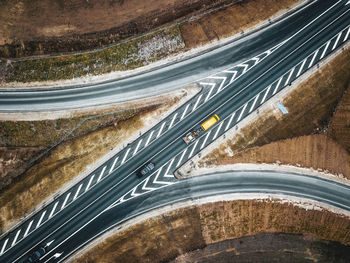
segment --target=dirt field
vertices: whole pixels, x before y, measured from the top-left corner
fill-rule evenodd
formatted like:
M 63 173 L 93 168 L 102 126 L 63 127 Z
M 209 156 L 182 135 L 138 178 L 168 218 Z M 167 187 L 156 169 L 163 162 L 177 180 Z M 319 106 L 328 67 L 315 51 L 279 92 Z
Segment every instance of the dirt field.
M 96 262 L 100 263 L 109 262 L 166 262 L 186 252 L 202 248 L 207 245 L 229 239 L 255 235 L 261 233 L 272 233 L 281 232 L 297 234 L 302 233 L 306 236 L 335 241 L 350 245 L 350 219 L 325 211 L 307 210 L 288 204 L 283 204 L 273 201 L 240 200 L 238 201 L 225 201 L 205 204 L 199 207 L 195 206 L 174 211 L 145 221 L 122 231 L 108 238 L 103 242 L 97 245 L 79 258 L 71 261 L 75 263 Z
M 208 9 L 230 1 L 226 0 L 152 0 L 145 1 L 133 0 L 69 0 L 44 0 L 40 1 L 20 0 L 18 1 L 0 1 L 0 10 L 0 57 L 16 57 L 64 52 L 78 51 L 105 46 L 129 37 L 143 33 L 177 19 L 199 11 Z
M 149 107 L 144 107 L 137 111 L 137 115 L 132 115 L 124 119 L 120 119 L 107 126 L 88 133 L 85 126 L 85 135 L 81 135 L 65 141 L 49 152 L 47 156 L 35 164 L 23 173 L 12 177 L 8 175 L 2 181 L 2 186 L 0 198 L 0 230 L 4 231 L 23 216 L 28 213 L 44 200 L 53 194 L 65 184 L 73 179 L 85 170 L 87 166 L 93 163 L 136 132 L 146 125 L 145 120 L 149 122 L 157 120 L 159 115 L 179 100 L 177 97 L 166 100 L 163 100 L 161 105 Z M 52 127 L 47 128 L 52 130 Z
M 250 262 L 269 263 L 294 263 L 298 262 L 311 263 L 319 262 L 336 263 L 345 263 L 348 259 L 348 252 L 350 248 L 337 242 L 326 241 L 312 237 L 302 235 L 278 233 L 263 233 L 257 235 L 228 240 L 208 245 L 203 249 L 199 249 L 179 256 L 170 263 L 189 263 L 193 262 L 200 263 L 235 262 L 246 263 Z
M 327 135 L 342 144 L 342 146 L 346 148 L 349 153 L 350 153 L 350 84 L 349 87 L 343 98 L 339 104 L 333 117 L 330 123 Z
M 207 15 L 199 19 L 194 20 L 181 26 L 181 33 L 187 48 L 190 48 L 205 44 L 211 41 L 221 39 L 240 32 L 266 19 L 299 2 L 299 0 L 272 0 L 268 1 L 264 0 L 250 0 L 228 7 L 224 9 Z
M 343 176 L 350 180 L 350 154 L 340 145 L 325 135 L 309 135 L 275 142 L 259 147 L 254 147 L 238 153 L 232 157 L 228 157 L 218 160 L 218 165 L 238 163 L 274 163 L 278 162 L 291 165 L 317 169 L 318 169 Z
M 0 83 L 44 81 L 63 80 L 86 76 L 103 74 L 115 71 L 123 71 L 137 68 L 189 49 L 195 46 L 206 43 L 210 40 L 221 38 L 231 35 L 258 23 L 269 16 L 284 10 L 299 0 L 287 0 L 279 1 L 277 5 L 275 0 L 245 0 L 244 3 L 237 4 L 233 1 L 222 0 L 188 1 L 181 0 L 173 1 L 159 1 L 165 9 L 161 8 L 151 15 L 141 14 L 138 20 L 128 23 L 120 28 L 115 28 L 110 32 L 101 32 L 90 34 L 73 34 L 69 30 L 57 39 L 47 36 L 41 41 L 23 41 L 20 37 L 12 44 L 0 45 L 0 58 L 45 54 L 54 54 L 58 52 L 78 51 L 105 46 L 110 43 L 119 43 L 117 45 L 95 52 L 51 58 L 38 58 L 24 61 L 0 60 Z M 149 34 L 140 36 L 142 32 L 151 30 L 158 23 L 162 24 L 168 21 L 173 21 L 167 27 Z M 190 21 L 185 19 L 179 24 L 174 23 L 175 18 L 189 13 L 193 14 L 202 14 L 202 16 L 197 16 Z M 119 39 L 138 34 L 138 38 L 121 43 Z M 143 5 L 141 1 L 130 0 L 123 2 L 133 4 Z M 39 38 L 39 33 L 28 30 L 33 38 Z M 223 7 L 226 2 L 233 6 L 225 8 L 212 9 L 217 6 Z M 103 8 L 103 4 L 96 4 L 98 14 Z M 4 13 L 5 21 L 16 9 L 14 8 L 10 13 Z M 48 14 L 58 12 L 59 8 L 48 11 Z M 42 6 L 47 4 L 50 0 L 40 1 Z M 71 3 L 78 2 L 90 6 L 86 2 L 75 0 Z M 84 11 L 92 9 L 89 7 L 83 8 L 77 4 Z M 60 18 L 55 18 L 52 23 L 58 23 Z M 133 12 L 130 19 L 139 14 Z M 28 23 L 28 27 L 35 27 L 33 23 Z M 15 32 L 22 27 L 12 28 Z M 108 16 L 100 20 L 112 19 Z M 16 83 L 12 83 L 11 87 L 17 87 Z M 208 8 L 211 12 L 203 14 Z M 91 23 L 90 27 L 94 28 L 95 24 Z M 149 18 L 152 25 L 147 24 Z M 58 27 L 64 32 L 64 27 Z M 72 12 L 68 7 L 67 12 Z M 64 11 L 61 16 L 66 16 Z M 39 20 L 44 18 L 37 16 Z M 147 12 L 147 8 L 143 10 Z
M 227 157 L 229 151 L 234 155 L 250 147 L 261 146 L 277 141 L 300 136 L 314 134 L 323 134 L 327 132 L 328 126 L 332 118 L 337 105 L 341 100 L 350 80 L 350 49 L 339 55 L 326 65 L 319 70 L 312 76 L 284 98 L 283 103 L 290 113 L 283 115 L 277 109 L 264 112 L 257 120 L 243 128 L 240 133 L 226 143 L 221 145 L 206 156 L 199 163 L 200 165 L 211 164 L 217 164 L 223 158 Z M 305 156 L 304 163 L 316 168 L 319 164 L 316 157 L 306 156 L 308 152 L 304 151 L 300 157 Z M 286 163 L 298 163 L 300 158 L 295 154 L 296 160 L 291 159 Z M 348 168 L 343 166 L 335 170 L 345 172 Z M 338 162 L 336 162 L 328 166 L 331 169 L 335 168 Z M 348 138 L 350 135 L 342 128 L 344 136 Z M 343 119 L 338 122 L 343 127 Z M 317 163 L 308 163 L 312 160 L 317 161 Z M 343 145 L 342 141 L 338 141 L 338 145 Z M 322 149 L 326 149 L 328 145 L 324 145 Z M 343 136 L 338 138 L 343 141 Z M 345 103 L 348 100 L 344 98 Z M 338 111 L 341 112 L 341 107 Z

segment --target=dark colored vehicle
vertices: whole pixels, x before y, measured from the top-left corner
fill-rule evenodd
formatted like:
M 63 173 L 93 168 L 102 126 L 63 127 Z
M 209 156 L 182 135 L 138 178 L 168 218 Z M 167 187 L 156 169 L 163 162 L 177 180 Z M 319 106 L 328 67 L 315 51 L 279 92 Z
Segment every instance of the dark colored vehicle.
M 154 164 L 150 162 L 150 163 L 147 164 L 142 167 L 137 174 L 139 178 L 140 177 L 145 176 L 147 174 L 152 170 L 153 170 L 155 166 L 154 165 Z
M 30 255 L 27 261 L 28 263 L 32 263 L 39 262 L 40 258 L 42 258 L 43 255 L 47 252 L 45 247 L 41 247 Z

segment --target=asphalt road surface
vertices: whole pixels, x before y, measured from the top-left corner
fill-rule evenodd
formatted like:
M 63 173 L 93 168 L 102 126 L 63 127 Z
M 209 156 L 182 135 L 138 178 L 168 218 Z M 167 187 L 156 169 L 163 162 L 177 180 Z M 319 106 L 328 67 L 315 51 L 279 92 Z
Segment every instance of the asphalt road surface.
M 180 181 L 173 177 L 174 171 L 190 158 L 227 131 L 306 71 L 339 47 L 349 39 L 350 5 L 342 1 L 316 1 L 280 22 L 237 43 L 233 43 L 197 57 L 128 79 L 92 86 L 35 93 L 31 92 L 7 93 L 0 93 L 0 109 L 4 111 L 60 109 L 74 105 L 84 106 L 105 103 L 115 100 L 123 93 L 139 91 L 151 93 L 165 86 L 171 88 L 195 79 L 204 72 L 207 76 L 199 82 L 203 90 L 191 100 L 158 124 L 69 190 L 61 195 L 10 233 L 3 236 L 0 242 L 0 262 L 25 262 L 28 254 L 36 248 L 49 243 L 49 252 L 40 262 L 61 262 L 74 251 L 96 235 L 131 216 L 158 206 L 156 200 L 147 206 L 145 198 L 161 196 L 172 191 L 180 184 L 188 184 L 199 179 Z M 213 176 L 219 180 L 214 183 L 208 178 L 198 187 L 192 184 L 189 191 L 177 191 L 169 202 L 176 202 L 187 198 L 185 194 L 198 195 L 222 194 L 225 190 L 225 178 Z M 271 187 L 264 190 L 287 193 L 286 188 L 293 188 L 292 195 L 307 196 L 304 192 L 311 189 L 311 185 L 306 188 L 302 180 L 285 181 L 282 185 L 275 176 L 273 181 L 268 181 Z M 182 139 L 187 132 L 199 128 L 201 123 L 215 113 L 220 116 L 220 121 L 213 127 L 199 136 L 192 144 L 186 145 Z M 329 196 L 325 197 L 316 193 L 309 198 L 323 201 L 348 210 L 348 205 L 339 201 L 341 197 Z M 145 178 L 139 179 L 135 173 L 140 167 L 151 161 L 156 164 L 155 171 Z M 245 185 L 241 176 L 238 186 L 244 191 L 258 192 L 262 177 L 251 179 L 252 189 Z M 315 193 L 321 188 L 320 181 L 314 181 Z M 347 187 L 338 185 L 346 194 L 350 194 Z

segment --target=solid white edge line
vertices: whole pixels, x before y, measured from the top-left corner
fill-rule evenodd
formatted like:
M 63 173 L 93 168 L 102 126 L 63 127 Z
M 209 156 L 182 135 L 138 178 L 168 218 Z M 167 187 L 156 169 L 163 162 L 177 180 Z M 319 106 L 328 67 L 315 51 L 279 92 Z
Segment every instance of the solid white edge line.
M 102 177 L 107 166 L 105 165 L 101 171 L 101 172 L 98 178 L 97 183 L 101 180 Z M 125 156 L 127 155 L 130 149 L 131 148 L 129 148 L 126 155 Z
M 162 124 L 160 129 L 156 137 L 157 138 L 160 136 L 163 129 L 166 123 L 166 121 L 164 121 L 163 124 Z
M 176 168 L 179 166 L 184 156 L 187 151 L 188 147 L 187 149 L 186 147 L 182 154 L 176 166 Z
M 279 87 L 284 76 L 285 75 L 282 75 L 279 80 L 273 92 L 273 95 L 275 95 Z
M 342 30 L 338 35 L 334 44 L 332 48 L 332 51 L 335 49 L 341 36 L 342 32 Z
M 146 142 L 145 147 L 147 147 L 154 132 L 154 131 L 153 129 L 149 136 Z
M 260 93 L 258 93 L 258 94 L 255 98 L 253 103 L 249 111 L 249 113 L 252 111 L 259 97 Z
M 204 140 L 200 149 L 200 150 L 204 147 L 207 140 L 211 133 L 211 129 L 208 134 L 206 136 Z
M 197 100 L 192 110 L 193 113 L 197 107 L 200 100 L 203 94 L 200 94 L 200 95 Z
M 65 206 L 71 194 L 71 192 L 69 192 L 66 196 L 66 197 L 61 207 L 61 210 L 64 209 Z M 93 179 L 94 174 L 92 177 Z M 91 182 L 91 179 L 90 180 Z
M 54 205 L 53 208 L 50 213 L 48 219 L 49 219 L 53 216 L 54 212 L 55 211 L 57 206 L 59 202 L 58 200 Z
M 25 238 L 28 234 L 34 220 L 32 220 L 29 224 L 24 234 L 23 238 Z
M 348 29 L 348 30 L 344 38 L 343 42 L 345 42 L 347 39 L 350 33 L 350 25 Z
M 180 119 L 180 121 L 183 119 L 190 105 L 191 104 L 187 104 L 183 113 Z
M 316 18 L 313 20 L 319 19 L 317 18 L 323 15 L 323 14 L 327 12 L 332 8 L 334 8 L 332 7 L 336 5 L 342 0 L 340 0 L 331 7 L 324 12 Z M 296 32 L 298 33 L 295 33 L 292 37 L 297 34 L 300 32 Z M 307 24 L 304 28 L 308 26 Z M 300 30 L 298 31 L 300 31 L 304 30 L 302 29 Z M 309 23 L 310 25 L 313 21 L 310 23 Z
M 299 76 L 301 73 L 304 66 L 306 62 L 307 58 L 305 58 L 302 63 L 300 67 L 296 76 L 296 77 L 300 77 Z
M 7 238 L 4 243 L 0 253 L 1 256 L 4 252 L 9 239 Z
M 222 121 L 218 127 L 218 128 L 212 140 L 215 140 L 224 122 Z
M 21 229 L 19 229 L 16 234 L 11 246 L 13 247 L 15 245 L 20 232 L 21 232 Z
M 323 58 L 328 48 L 331 41 L 332 40 L 329 40 L 326 45 L 320 58 L 320 60 Z
M 109 174 L 113 171 L 116 163 L 119 158 L 119 156 L 117 156 L 114 160 L 112 165 L 109 171 Z
M 237 122 L 240 121 L 241 117 L 242 117 L 245 110 L 248 104 L 248 101 L 243 107 L 241 112 L 237 120 Z
M 178 114 L 177 111 L 176 113 L 173 117 L 171 122 L 169 126 L 169 130 L 171 128 Z
M 84 183 L 80 184 L 73 198 L 73 201 L 76 200 L 77 197 L 80 191 L 83 184 Z
M 36 229 L 39 227 L 46 213 L 46 209 L 42 214 L 37 224 Z
M 317 49 L 314 53 L 314 54 L 311 61 L 310 62 L 308 68 L 310 68 L 312 66 L 315 59 L 319 51 L 319 49 Z
M 192 149 L 188 157 L 189 158 L 191 158 L 194 151 L 197 146 L 197 145 L 199 141 L 197 139 L 195 143 L 196 144 L 194 144 Z
M 231 116 L 227 125 L 225 129 L 225 131 L 227 131 L 234 117 L 236 112 L 234 112 Z
M 136 154 L 142 141 L 142 139 L 140 139 L 134 151 L 133 156 Z
M 121 165 L 124 164 L 124 163 L 126 160 L 128 154 L 129 154 L 130 149 L 129 147 L 125 154 L 122 160 Z

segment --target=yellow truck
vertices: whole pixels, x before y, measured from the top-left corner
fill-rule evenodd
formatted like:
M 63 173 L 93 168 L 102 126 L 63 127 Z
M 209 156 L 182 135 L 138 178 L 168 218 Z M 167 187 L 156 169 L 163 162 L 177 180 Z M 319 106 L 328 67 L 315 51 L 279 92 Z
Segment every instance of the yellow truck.
M 215 114 L 201 125 L 202 129 L 205 131 L 207 130 L 220 120 L 220 117 L 219 119 L 218 115 Z
M 202 130 L 206 131 L 207 130 L 220 120 L 220 118 L 216 114 L 214 115 L 203 123 L 201 125 Z M 187 144 L 188 144 L 196 139 L 199 135 L 201 131 L 201 129 L 197 129 L 197 130 L 192 131 L 187 134 L 186 135 L 183 139 L 186 143 Z

